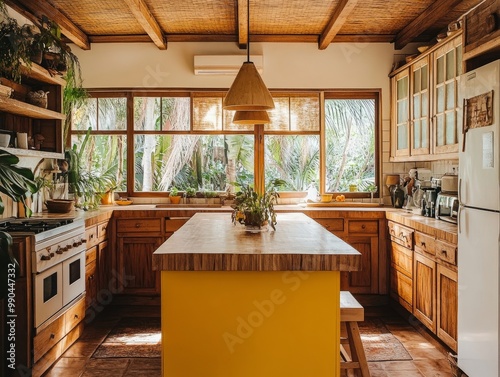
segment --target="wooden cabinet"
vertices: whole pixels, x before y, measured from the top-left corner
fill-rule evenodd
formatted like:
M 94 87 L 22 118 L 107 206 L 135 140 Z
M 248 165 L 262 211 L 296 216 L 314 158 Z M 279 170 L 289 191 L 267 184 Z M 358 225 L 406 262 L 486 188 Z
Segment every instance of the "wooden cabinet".
M 23 75 L 21 84 L 16 86 L 20 89 L 21 96 L 30 91 L 35 91 L 39 90 L 48 91 L 48 108 L 39 107 L 25 102 L 20 98 L 9 98 L 0 96 L 0 126 L 3 130 L 12 131 L 12 137 L 18 132 L 26 132 L 31 139 L 40 134 L 44 138 L 39 150 L 15 148 L 11 136 L 11 147 L 3 148 L 13 154 L 25 156 L 34 156 L 48 158 L 64 158 L 62 129 L 65 116 L 62 112 L 62 95 L 65 82 L 58 76 L 53 76 L 46 70 L 38 65 L 33 63 L 30 69 L 26 68 Z M 11 82 L 0 77 L 2 85 L 11 86 Z
M 433 61 L 433 102 L 434 148 L 433 153 L 437 155 L 453 153 L 458 154 L 458 135 L 461 129 L 460 120 L 459 122 L 461 104 L 458 103 L 458 91 L 460 76 L 462 73 L 462 42 L 461 38 L 454 38 L 437 49 L 432 53 Z
M 112 255 L 109 249 L 107 229 L 109 225 L 109 220 L 106 220 L 86 227 L 86 270 L 86 295 L 85 306 L 86 310 L 92 307 L 92 317 L 102 310 L 99 292 L 104 289 L 106 290 L 105 300 L 109 300 L 109 290 L 115 289 L 110 284 L 111 279 L 110 274 L 113 268 L 113 260 Z
M 345 272 L 341 272 L 341 289 L 348 290 L 353 293 L 362 294 L 386 294 L 388 285 L 387 280 L 387 272 L 386 265 L 387 259 L 385 243 L 385 222 L 383 213 L 380 214 L 375 212 L 355 213 L 344 214 L 339 212 L 325 212 L 321 213 L 308 213 L 309 216 L 322 225 L 329 231 L 345 241 L 361 253 L 362 257 L 361 263 L 362 267 L 361 271 Z
M 458 276 L 456 268 L 451 268 L 438 264 L 436 277 L 437 283 L 437 335 L 442 340 L 453 350 L 457 350 L 457 328 L 458 306 Z
M 395 75 L 391 81 L 392 97 L 392 133 L 392 145 L 391 143 L 392 155 L 395 157 L 408 157 L 410 147 L 409 143 L 410 137 L 410 129 L 409 125 L 410 121 L 410 80 L 409 69 L 405 69 Z
M 432 47 L 404 66 L 391 73 L 391 161 L 426 161 L 447 158 L 458 158 L 458 130 L 460 113 L 458 99 L 459 78 L 462 71 L 462 32 L 461 31 Z
M 411 312 L 413 307 L 413 251 L 394 242 L 391 242 L 390 253 L 391 266 L 390 269 L 390 296 L 397 302 L 406 309 Z
M 457 301 L 458 297 L 457 276 L 457 244 L 437 237 L 438 232 L 430 234 L 415 230 L 392 221 L 388 221 L 389 233 L 392 241 L 390 245 L 390 257 L 391 263 L 390 274 L 391 280 L 390 293 L 393 300 L 410 312 L 423 324 L 453 350 L 457 351 Z M 413 239 L 414 243 L 408 242 Z
M 486 0 L 464 16 L 464 59 L 467 71 L 471 70 L 500 58 L 500 25 L 498 21 L 500 18 L 500 3 L 496 0 Z
M 159 271 L 152 271 L 152 256 L 154 251 L 164 242 L 164 238 L 151 236 L 150 237 L 129 236 L 125 237 L 118 237 L 117 247 L 118 253 L 117 264 L 119 277 L 117 291 L 124 294 L 132 294 L 139 295 L 143 294 L 150 295 L 160 294 L 160 278 Z
M 414 278 L 413 283 L 414 287 L 413 292 L 413 313 L 417 319 L 433 332 L 436 332 L 436 262 L 425 256 L 418 253 L 414 253 Z
M 97 246 L 94 246 L 86 251 L 86 257 L 85 274 L 86 282 L 85 286 L 86 292 L 86 297 L 85 308 L 88 309 L 96 300 L 98 288 L 97 261 L 96 263 Z

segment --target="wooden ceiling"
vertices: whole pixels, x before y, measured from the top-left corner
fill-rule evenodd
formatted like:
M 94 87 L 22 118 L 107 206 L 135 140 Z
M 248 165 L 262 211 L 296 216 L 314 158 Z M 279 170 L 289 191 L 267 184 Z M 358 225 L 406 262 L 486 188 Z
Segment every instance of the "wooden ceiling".
M 246 49 L 249 33 L 251 42 L 297 42 L 316 43 L 319 49 L 326 49 L 331 42 L 394 42 L 397 50 L 412 42 L 428 42 L 447 27 L 450 22 L 455 21 L 483 0 L 251 0 L 249 9 L 246 0 L 26 0 L 5 0 L 6 4 L 30 19 L 39 18 L 44 14 L 59 24 L 65 37 L 83 49 L 90 49 L 91 43 L 130 42 L 154 42 L 159 49 L 167 49 L 168 42 L 201 42 L 226 41 L 234 42 Z M 247 17 L 250 8 L 250 28 L 247 25 Z

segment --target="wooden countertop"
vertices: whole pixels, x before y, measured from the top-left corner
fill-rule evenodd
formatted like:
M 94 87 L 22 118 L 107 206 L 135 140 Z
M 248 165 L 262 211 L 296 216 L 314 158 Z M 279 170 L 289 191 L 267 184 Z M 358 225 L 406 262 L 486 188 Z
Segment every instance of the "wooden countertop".
M 385 211 L 387 220 L 391 220 L 409 227 L 421 232 L 431 235 L 437 238 L 451 243 L 458 244 L 458 228 L 456 224 L 451 223 L 433 218 L 423 216 L 403 211 L 404 210 L 395 210 L 389 211 Z
M 183 271 L 288 271 L 292 270 L 315 271 L 356 271 L 361 269 L 361 254 L 348 244 L 332 234 L 312 219 L 302 213 L 279 213 L 277 219 L 276 231 L 253 233 L 247 232 L 242 225 L 233 225 L 229 213 L 197 213 L 181 228 L 159 247 L 153 255 L 153 269 L 158 270 Z

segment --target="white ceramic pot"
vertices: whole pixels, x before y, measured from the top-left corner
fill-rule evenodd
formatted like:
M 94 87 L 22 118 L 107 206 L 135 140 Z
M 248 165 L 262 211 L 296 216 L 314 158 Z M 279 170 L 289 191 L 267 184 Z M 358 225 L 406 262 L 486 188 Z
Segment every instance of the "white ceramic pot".
M 10 135 L 8 134 L 0 134 L 0 147 L 8 147 L 10 140 Z

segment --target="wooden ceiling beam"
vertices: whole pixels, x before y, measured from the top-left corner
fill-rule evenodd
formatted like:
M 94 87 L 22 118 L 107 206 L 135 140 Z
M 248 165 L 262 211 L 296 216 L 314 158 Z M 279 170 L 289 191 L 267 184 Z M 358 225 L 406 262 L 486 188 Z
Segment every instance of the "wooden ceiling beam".
M 394 41 L 396 50 L 399 50 L 403 48 L 417 37 L 424 32 L 456 6 L 464 0 L 436 0 L 423 12 L 398 33 Z
M 249 33 L 247 20 L 249 11 L 248 6 L 247 0 L 237 0 L 237 15 L 238 37 L 238 44 L 240 49 L 246 49 L 248 43 Z
M 320 36 L 318 46 L 320 50 L 326 49 L 333 40 L 338 33 L 352 11 L 358 2 L 358 0 L 340 0 L 331 17 L 326 27 Z
M 58 24 L 61 29 L 63 35 L 69 39 L 72 42 L 84 50 L 90 50 L 90 44 L 88 36 L 69 19 L 57 9 L 50 5 L 47 1 L 33 0 L 4 0 L 7 5 L 33 22 L 39 23 L 42 17 L 45 16 Z
M 167 42 L 159 25 L 157 21 L 151 13 L 149 9 L 143 0 L 125 0 L 125 3 L 127 3 L 133 14 L 139 23 L 159 49 L 163 50 L 167 50 Z

